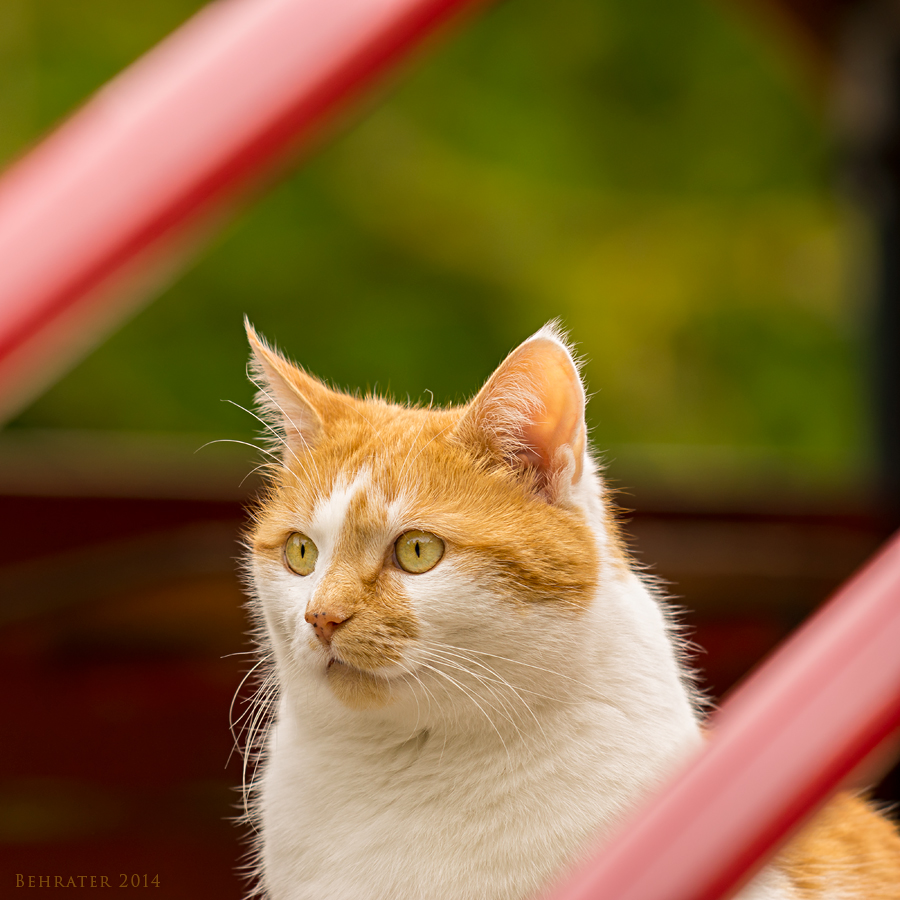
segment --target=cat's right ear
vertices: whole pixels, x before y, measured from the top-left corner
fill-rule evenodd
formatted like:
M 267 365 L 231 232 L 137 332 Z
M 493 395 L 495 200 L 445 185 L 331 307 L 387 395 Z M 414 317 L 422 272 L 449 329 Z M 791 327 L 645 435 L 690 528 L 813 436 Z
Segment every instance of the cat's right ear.
M 537 490 L 552 502 L 562 501 L 582 478 L 586 456 L 585 394 L 576 362 L 568 345 L 555 323 L 550 323 L 512 352 L 493 374 L 468 407 L 458 427 L 458 434 L 466 442 L 502 459 L 515 469 L 532 472 Z
M 323 384 L 294 365 L 266 343 L 245 318 L 245 326 L 252 353 L 248 369 L 251 380 L 259 389 L 257 400 L 260 411 L 267 423 L 283 436 L 289 446 L 313 447 L 324 433 L 323 417 L 329 405 L 329 396 L 332 392 Z

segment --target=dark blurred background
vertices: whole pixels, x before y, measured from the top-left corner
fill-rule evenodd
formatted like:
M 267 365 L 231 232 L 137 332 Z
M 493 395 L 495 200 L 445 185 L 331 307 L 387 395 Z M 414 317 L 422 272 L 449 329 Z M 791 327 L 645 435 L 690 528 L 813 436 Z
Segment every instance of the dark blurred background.
M 511 0 L 488 9 L 432 49 L 299 168 L 234 219 L 180 278 L 0 432 L 0 663 L 5 703 L 0 828 L 4 886 L 18 873 L 159 876 L 164 898 L 240 897 L 240 833 L 226 819 L 235 813 L 242 770 L 229 733 L 229 703 L 250 663 L 237 567 L 238 538 L 258 456 L 243 444 L 258 436 L 250 405 L 242 315 L 310 370 L 340 386 L 444 403 L 465 400 L 512 347 L 554 316 L 560 318 L 586 360 L 593 442 L 605 461 L 636 552 L 683 605 L 707 689 L 718 698 L 862 562 L 897 523 L 895 238 L 894 21 L 878 3 L 676 0 Z M 201 6 L 188 0 L 6 0 L 0 7 L 0 162 L 10 162 L 95 90 Z M 896 799 L 896 773 L 879 789 Z

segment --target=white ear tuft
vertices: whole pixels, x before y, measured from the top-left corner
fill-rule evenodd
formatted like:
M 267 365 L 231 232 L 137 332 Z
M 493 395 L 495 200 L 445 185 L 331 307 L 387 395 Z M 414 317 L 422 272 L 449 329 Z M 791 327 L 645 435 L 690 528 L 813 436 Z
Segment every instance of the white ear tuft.
M 253 353 L 249 365 L 250 380 L 260 389 L 256 399 L 263 417 L 274 431 L 279 434 L 292 449 L 313 447 L 322 435 L 324 429 L 321 411 L 323 404 L 323 393 L 330 394 L 329 389 L 288 361 L 261 338 L 245 318 L 245 328 Z
M 539 490 L 553 502 L 561 500 L 583 475 L 586 449 L 585 394 L 573 356 L 556 322 L 550 322 L 513 351 L 493 374 L 468 408 L 459 429 L 459 436 L 505 458 L 508 464 L 533 470 Z

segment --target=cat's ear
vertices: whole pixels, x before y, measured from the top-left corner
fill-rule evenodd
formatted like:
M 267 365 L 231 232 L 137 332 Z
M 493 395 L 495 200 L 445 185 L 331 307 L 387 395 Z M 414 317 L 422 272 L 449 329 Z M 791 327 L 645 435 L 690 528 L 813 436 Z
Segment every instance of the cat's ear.
M 262 415 L 275 430 L 281 433 L 289 446 L 313 447 L 324 433 L 324 422 L 333 403 L 333 392 L 319 381 L 301 370 L 268 345 L 245 318 L 245 326 L 252 353 L 249 368 L 250 378 L 259 389 L 257 400 Z
M 460 437 L 503 459 L 513 467 L 533 470 L 537 487 L 551 501 L 561 500 L 583 477 L 586 448 L 585 394 L 575 361 L 564 339 L 555 325 L 551 322 L 513 351 L 492 375 L 465 412 L 458 431 Z

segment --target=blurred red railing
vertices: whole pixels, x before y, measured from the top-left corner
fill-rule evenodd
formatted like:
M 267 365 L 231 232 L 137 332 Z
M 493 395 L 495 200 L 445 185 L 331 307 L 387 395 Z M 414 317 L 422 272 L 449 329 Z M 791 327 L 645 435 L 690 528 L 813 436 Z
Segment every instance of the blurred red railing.
M 104 321 L 122 314 L 117 291 L 171 237 L 194 225 L 262 170 L 307 142 L 341 103 L 368 84 L 448 17 L 475 0 L 232 0 L 212 5 L 98 94 L 87 106 L 8 173 L 0 183 L 0 409 L 9 412 L 58 370 Z M 721 709 L 707 749 L 596 858 L 558 890 L 555 900 L 715 900 L 745 881 L 801 820 L 826 799 L 900 724 L 900 540 L 895 539 Z
M 99 92 L 89 103 L 3 177 L 0 186 L 0 420 L 9 416 L 125 312 L 124 298 L 135 292 L 137 278 L 147 278 L 151 254 L 157 264 L 172 256 L 171 240 L 161 255 L 160 244 L 198 223 L 261 171 L 307 143 L 343 103 L 404 57 L 453 14 L 476 3 L 472 0 L 230 0 L 211 4 Z

